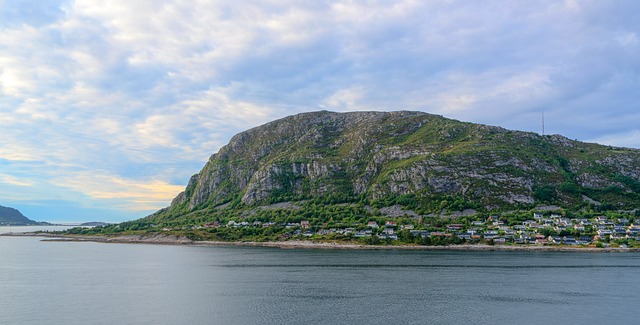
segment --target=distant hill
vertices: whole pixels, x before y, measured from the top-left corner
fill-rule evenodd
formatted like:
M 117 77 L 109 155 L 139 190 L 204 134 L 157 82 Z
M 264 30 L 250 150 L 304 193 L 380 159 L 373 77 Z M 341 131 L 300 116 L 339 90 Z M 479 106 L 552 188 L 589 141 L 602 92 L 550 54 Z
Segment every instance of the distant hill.
M 38 222 L 31 220 L 26 217 L 19 211 L 13 208 L 8 207 L 0 206 L 0 225 L 20 226 L 23 225 L 31 225 L 38 224 Z
M 104 222 L 99 222 L 93 221 L 95 222 L 87 222 L 80 224 L 80 226 L 87 227 L 91 227 L 104 226 L 109 224 Z
M 614 147 L 575 141 L 559 135 L 541 135 L 534 133 L 507 130 L 499 127 L 467 123 L 419 112 L 364 112 L 336 113 L 323 111 L 290 116 L 240 133 L 210 158 L 202 170 L 191 178 L 184 192 L 178 195 L 170 206 L 146 218 L 147 222 L 160 223 L 170 220 L 213 220 L 224 213 L 235 215 L 260 207 L 282 203 L 313 202 L 323 205 L 350 203 L 379 208 L 401 206 L 423 215 L 474 209 L 480 211 L 505 211 L 551 205 L 571 209 L 631 210 L 640 208 L 640 150 Z

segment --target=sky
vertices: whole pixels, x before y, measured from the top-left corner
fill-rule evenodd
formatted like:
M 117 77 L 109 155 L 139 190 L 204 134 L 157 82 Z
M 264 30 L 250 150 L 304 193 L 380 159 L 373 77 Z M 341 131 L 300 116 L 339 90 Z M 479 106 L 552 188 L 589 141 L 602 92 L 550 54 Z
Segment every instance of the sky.
M 56 222 L 95 221 L 118 222 L 140 218 L 168 205 L 188 181 L 234 134 L 278 118 L 309 111 L 418 110 L 464 121 L 501 126 L 510 129 L 541 132 L 543 111 L 546 134 L 559 133 L 572 139 L 640 149 L 640 1 L 560 0 L 517 1 L 451 0 L 345 1 L 108 0 L 48 1 L 0 0 L 0 205 L 15 207 L 32 220 Z

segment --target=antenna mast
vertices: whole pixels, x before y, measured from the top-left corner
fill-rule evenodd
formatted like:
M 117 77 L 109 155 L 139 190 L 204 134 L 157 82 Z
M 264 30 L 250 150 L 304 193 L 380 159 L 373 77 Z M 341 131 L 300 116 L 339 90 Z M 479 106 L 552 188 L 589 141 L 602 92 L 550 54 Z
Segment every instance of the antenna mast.
M 545 133 L 545 127 L 544 122 L 545 124 L 544 115 L 544 111 L 542 111 L 542 134 L 544 137 Z

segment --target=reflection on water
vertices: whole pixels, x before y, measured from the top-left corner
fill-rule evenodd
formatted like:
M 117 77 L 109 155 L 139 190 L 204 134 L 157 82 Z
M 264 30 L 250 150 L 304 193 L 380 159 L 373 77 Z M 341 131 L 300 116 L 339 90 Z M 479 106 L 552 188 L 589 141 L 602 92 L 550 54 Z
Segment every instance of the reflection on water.
M 462 323 L 485 324 L 503 323 L 538 324 L 544 321 L 551 323 L 637 323 L 636 307 L 640 297 L 640 254 L 633 253 L 492 252 L 408 251 L 284 250 L 271 248 L 166 246 L 57 242 L 41 242 L 38 238 L 0 237 L 0 323 L 15 324 L 115 324 L 299 324 L 303 323 L 340 324 L 443 324 Z

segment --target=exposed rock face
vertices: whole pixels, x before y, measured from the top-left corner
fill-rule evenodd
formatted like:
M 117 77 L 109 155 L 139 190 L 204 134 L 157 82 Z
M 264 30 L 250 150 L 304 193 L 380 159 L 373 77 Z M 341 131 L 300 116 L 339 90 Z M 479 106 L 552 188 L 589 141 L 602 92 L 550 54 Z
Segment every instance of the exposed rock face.
M 161 211 L 179 215 L 233 201 L 249 205 L 263 205 L 299 199 L 333 196 L 343 198 L 359 196 L 372 200 L 401 195 L 411 195 L 424 198 L 446 195 L 460 197 L 487 207 L 537 203 L 536 188 L 551 187 L 558 202 L 548 202 L 565 205 L 583 201 L 580 193 L 563 193 L 563 189 L 576 185 L 579 191 L 594 190 L 588 195 L 599 202 L 598 190 L 615 185 L 625 192 L 635 193 L 634 185 L 640 182 L 640 150 L 616 148 L 578 142 L 558 135 L 548 136 L 507 130 L 502 128 L 461 122 L 421 112 L 369 112 L 335 113 L 323 111 L 290 116 L 237 134 L 229 143 L 212 156 L 201 172 L 191 178 L 185 191 L 176 197 L 169 208 Z

